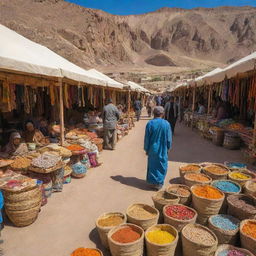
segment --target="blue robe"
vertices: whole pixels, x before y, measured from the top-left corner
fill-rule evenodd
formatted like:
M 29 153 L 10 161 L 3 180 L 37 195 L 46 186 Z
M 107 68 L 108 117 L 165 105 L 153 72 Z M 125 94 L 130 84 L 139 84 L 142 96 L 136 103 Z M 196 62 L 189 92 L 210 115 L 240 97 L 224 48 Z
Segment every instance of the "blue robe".
M 148 183 L 156 185 L 163 185 L 165 177 L 167 172 L 168 166 L 168 150 L 171 148 L 172 140 L 171 128 L 169 122 L 160 118 L 156 118 L 150 121 L 149 121 L 146 127 L 144 142 L 144 149 L 148 156 L 147 180 Z

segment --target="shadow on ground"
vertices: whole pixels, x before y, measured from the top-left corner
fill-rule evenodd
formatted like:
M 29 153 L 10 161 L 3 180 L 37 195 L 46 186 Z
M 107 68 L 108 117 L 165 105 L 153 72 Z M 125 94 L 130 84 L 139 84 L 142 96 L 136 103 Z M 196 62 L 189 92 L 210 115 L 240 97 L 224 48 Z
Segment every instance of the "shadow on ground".
M 125 185 L 136 188 L 147 191 L 152 191 L 152 188 L 148 185 L 146 181 L 135 177 L 125 177 L 121 175 L 117 175 L 115 176 L 111 176 L 110 178 Z

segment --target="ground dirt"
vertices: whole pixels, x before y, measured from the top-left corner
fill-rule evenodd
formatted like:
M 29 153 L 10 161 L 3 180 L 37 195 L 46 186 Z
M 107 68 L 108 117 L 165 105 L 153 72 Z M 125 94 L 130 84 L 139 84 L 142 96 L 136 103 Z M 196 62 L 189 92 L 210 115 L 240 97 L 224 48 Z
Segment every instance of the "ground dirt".
M 90 170 L 85 178 L 78 180 L 72 180 L 71 184 L 65 185 L 62 193 L 56 193 L 48 200 L 48 204 L 42 208 L 38 218 L 35 223 L 27 227 L 21 228 L 6 225 L 2 233 L 4 255 L 9 256 L 69 256 L 72 251 L 79 247 L 97 247 L 102 249 L 99 240 L 95 227 L 95 219 L 104 212 L 115 211 L 120 211 L 125 212 L 126 208 L 133 203 L 138 202 L 152 204 L 151 196 L 153 192 L 148 190 L 148 186 L 145 182 L 147 158 L 143 150 L 143 139 L 145 126 L 147 122 L 147 118 L 143 118 L 130 133 L 119 142 L 115 151 L 104 151 L 101 156 L 102 166 Z M 210 142 L 205 140 L 189 128 L 183 126 L 178 124 L 174 138 L 173 147 L 169 155 L 169 168 L 165 183 L 166 187 L 172 179 L 178 176 L 178 167 L 183 163 L 188 163 L 208 161 L 222 163 L 225 161 L 244 161 L 240 151 L 230 151 L 220 147 L 217 147 Z M 104 251 L 104 256 L 109 256 L 109 253 Z

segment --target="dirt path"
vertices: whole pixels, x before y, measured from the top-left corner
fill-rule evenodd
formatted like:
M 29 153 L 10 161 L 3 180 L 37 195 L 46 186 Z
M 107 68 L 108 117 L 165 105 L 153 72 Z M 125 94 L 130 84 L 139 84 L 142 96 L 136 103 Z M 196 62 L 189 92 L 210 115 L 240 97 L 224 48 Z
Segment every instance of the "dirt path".
M 30 226 L 23 228 L 18 228 L 10 226 L 6 226 L 2 232 L 4 255 L 9 256 L 69 256 L 73 249 L 80 247 L 95 247 L 95 243 L 100 249 L 100 245 L 95 227 L 95 220 L 100 214 L 110 211 L 120 211 L 124 212 L 129 205 L 135 202 L 142 202 L 152 204 L 151 196 L 154 192 L 148 191 L 145 183 L 146 167 L 146 157 L 143 151 L 143 141 L 144 131 L 147 120 L 141 120 L 129 134 L 119 142 L 115 151 L 103 151 L 101 158 L 103 165 L 96 169 L 91 169 L 85 178 L 80 180 L 72 180 L 71 184 L 65 185 L 62 193 L 53 194 L 49 200 L 47 205 L 43 207 L 36 222 Z M 188 162 L 195 162 L 210 161 L 214 162 L 235 161 L 243 161 L 240 151 L 229 151 L 215 146 L 194 133 L 188 128 L 178 125 L 176 134 L 174 140 L 173 148 L 170 153 L 169 171 L 166 180 L 166 186 L 170 180 L 178 175 L 178 168 L 181 163 Z M 110 255 L 106 252 L 105 256 Z

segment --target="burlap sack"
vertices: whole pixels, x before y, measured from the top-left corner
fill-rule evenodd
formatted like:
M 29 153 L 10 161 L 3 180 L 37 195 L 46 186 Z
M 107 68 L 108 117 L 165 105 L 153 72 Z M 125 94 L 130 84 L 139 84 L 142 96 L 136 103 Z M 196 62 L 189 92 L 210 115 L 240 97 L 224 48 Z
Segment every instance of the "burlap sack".
M 248 219 L 243 221 L 242 220 L 240 227 L 240 238 L 242 247 L 248 250 L 253 253 L 255 253 L 256 251 L 256 239 L 250 236 L 249 236 L 243 232 L 243 227 L 246 223 L 251 222 L 256 223 L 256 220 L 254 219 Z
M 144 243 L 144 230 L 140 227 L 136 225 L 132 224 L 122 224 L 121 226 L 115 227 L 109 231 L 108 236 L 108 242 L 110 250 L 112 256 L 141 256 L 143 255 Z M 120 229 L 126 227 L 130 227 L 132 228 L 142 236 L 137 240 L 131 243 L 122 244 L 112 239 L 112 235 Z
M 184 178 L 185 174 L 193 172 L 191 173 L 200 173 L 201 171 L 201 166 L 199 164 L 193 163 L 192 164 L 182 165 L 179 167 L 179 171 L 182 183 L 184 183 Z M 189 166 L 194 166 L 194 167 L 198 169 L 194 171 L 185 171 L 186 167 L 188 167 Z
M 193 186 L 199 184 L 199 185 L 202 184 L 200 185 L 210 184 L 212 182 L 212 178 L 207 175 L 203 174 L 200 175 L 202 175 L 207 178 L 208 178 L 208 181 L 205 181 L 193 180 L 189 178 L 189 173 L 187 173 L 186 175 L 185 173 L 184 180 L 184 184 L 189 187 L 191 188 Z
M 190 188 L 184 185 L 180 184 L 172 184 L 170 185 L 166 188 L 166 192 L 171 194 L 178 195 L 174 193 L 172 191 L 173 187 L 175 189 L 179 188 L 179 187 L 184 189 L 188 191 L 188 195 L 180 195 L 178 194 L 179 197 L 180 199 L 179 203 L 182 204 L 186 205 L 190 205 L 191 201 L 191 193 Z
M 174 256 L 178 241 L 179 237 L 178 233 L 176 229 L 170 225 L 166 224 L 159 224 L 153 226 L 146 230 L 145 237 L 147 252 L 147 256 Z M 152 243 L 147 237 L 148 232 L 155 230 L 157 230 L 159 229 L 163 231 L 166 231 L 172 234 L 175 238 L 175 240 L 168 244 L 161 245 L 159 244 Z
M 247 256 L 254 256 L 254 254 L 253 254 L 249 251 L 245 249 L 236 247 L 228 244 L 224 244 L 219 246 L 218 247 L 214 255 L 215 256 L 219 256 L 220 253 L 225 250 L 233 250 L 235 249 L 239 251 L 240 252 L 241 252 Z
M 248 195 L 256 197 L 256 190 L 251 189 L 250 186 L 250 185 L 254 183 L 255 184 L 256 184 L 256 180 L 251 180 L 253 181 L 247 181 L 244 186 L 244 192 L 247 196 Z
M 218 240 L 215 234 L 207 228 L 201 225 L 197 224 L 188 224 L 183 228 L 181 233 L 182 239 L 182 244 L 183 256 L 189 256 L 193 255 L 198 256 L 213 256 L 217 248 Z M 200 242 L 196 243 L 187 238 L 185 235 L 186 228 L 189 226 L 193 226 L 194 225 L 200 227 L 210 232 L 215 239 L 215 243 L 213 245 L 207 246 L 201 243 Z
M 218 243 L 221 244 L 228 244 L 235 245 L 237 242 L 239 235 L 239 224 L 238 226 L 236 229 L 232 230 L 227 230 L 217 227 L 213 224 L 212 219 L 212 218 L 217 215 L 213 215 L 215 216 L 211 216 L 208 220 L 208 226 L 210 230 L 214 232 L 218 239 Z M 228 216 L 233 222 L 238 224 L 240 223 L 240 221 L 232 216 Z

